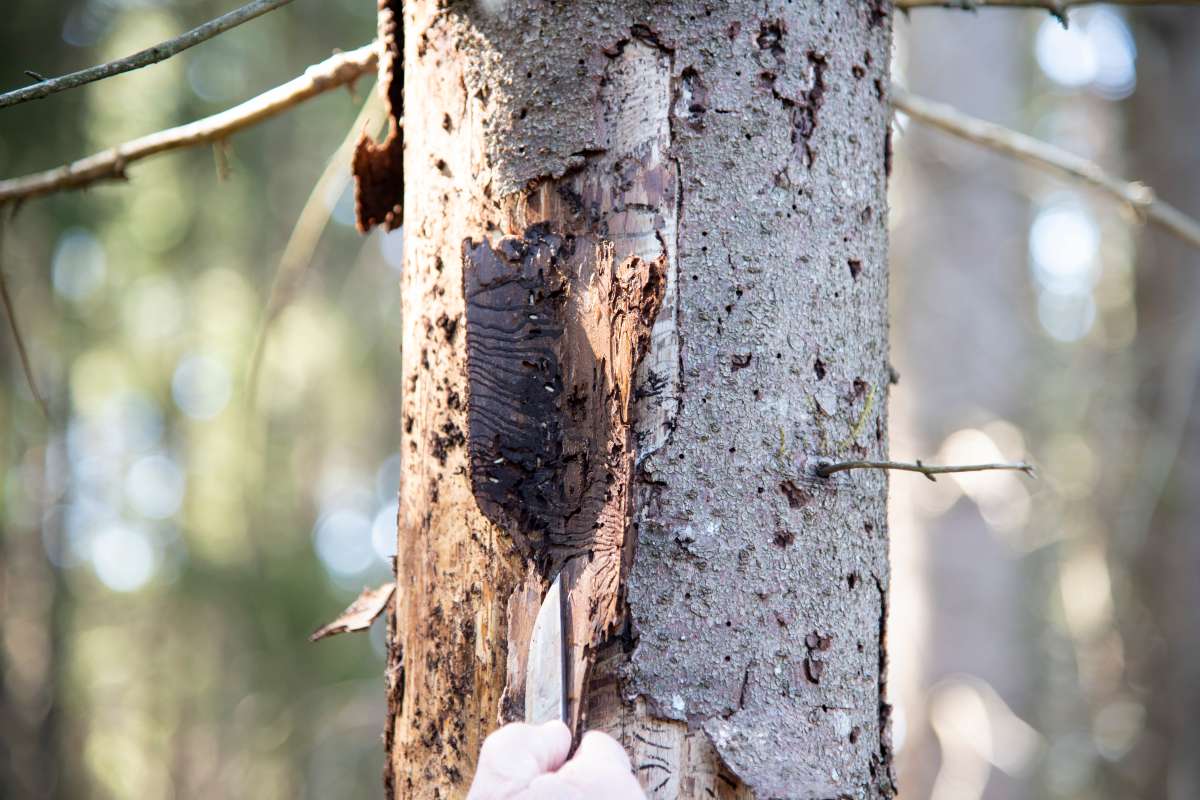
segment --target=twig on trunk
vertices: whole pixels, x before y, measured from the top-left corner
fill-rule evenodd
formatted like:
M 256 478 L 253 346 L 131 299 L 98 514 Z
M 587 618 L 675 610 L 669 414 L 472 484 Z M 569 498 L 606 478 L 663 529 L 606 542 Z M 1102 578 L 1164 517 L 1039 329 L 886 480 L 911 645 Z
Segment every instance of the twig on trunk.
M 378 55 L 377 45 L 373 43 L 352 51 L 341 53 L 308 68 L 303 75 L 223 112 L 180 126 L 148 135 L 54 169 L 0 182 L 0 205 L 69 189 L 78 189 L 99 181 L 126 178 L 126 168 L 133 162 L 162 152 L 220 141 L 234 133 L 285 111 L 319 94 L 351 83 L 375 68 Z
M 1053 145 L 1002 126 L 973 117 L 951 106 L 914 95 L 894 84 L 891 89 L 891 101 L 894 108 L 914 119 L 966 140 L 989 147 L 1001 153 L 1083 182 L 1122 201 L 1141 219 L 1153 222 L 1195 247 L 1200 247 L 1200 223 L 1166 202 L 1159 200 L 1151 188 L 1139 182 L 1126 181 L 1109 175 L 1095 163 Z
M 917 8 L 938 8 L 973 11 L 983 7 L 1022 8 L 1044 10 L 1062 22 L 1063 26 L 1067 25 L 1067 12 L 1074 7 L 1103 3 L 1107 4 L 1139 7 L 1173 5 L 1195 5 L 1199 0 L 895 0 L 894 7 L 906 11 Z
M 935 475 L 940 474 L 995 470 L 1010 470 L 1022 472 L 1032 477 L 1036 476 L 1034 466 L 1025 462 L 1012 462 L 965 465 L 927 465 L 919 460 L 911 463 L 907 462 L 854 460 L 840 462 L 824 461 L 818 462 L 814 471 L 820 478 L 827 478 L 837 472 L 858 469 L 897 470 L 922 473 L 931 481 L 936 481 Z
M 291 2 L 293 0 L 255 0 L 239 8 L 207 22 L 176 37 L 125 57 L 54 78 L 46 78 L 32 70 L 24 70 L 25 74 L 37 80 L 35 84 L 0 94 L 0 108 L 46 97 L 50 95 L 160 62 L 237 26 Z
M 16 316 L 15 308 L 10 295 L 7 282 L 2 263 L 0 263 L 0 294 L 10 329 L 28 387 L 39 406 L 45 418 L 49 422 L 50 416 L 48 405 L 44 397 L 38 389 L 24 340 Z M 0 257 L 3 250 L 3 221 L 0 221 Z

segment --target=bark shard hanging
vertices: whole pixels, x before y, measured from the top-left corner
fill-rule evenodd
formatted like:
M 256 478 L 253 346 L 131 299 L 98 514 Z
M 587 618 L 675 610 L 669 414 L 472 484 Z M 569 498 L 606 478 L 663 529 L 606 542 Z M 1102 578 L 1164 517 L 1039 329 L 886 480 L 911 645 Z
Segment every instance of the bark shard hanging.
M 404 180 L 403 158 L 404 146 L 403 116 L 404 110 L 403 85 L 404 81 L 403 60 L 404 49 L 403 0 L 379 0 L 378 33 L 382 48 L 379 69 L 379 89 L 385 93 L 389 118 L 389 133 L 382 142 L 375 142 L 364 133 L 358 142 L 352 161 L 352 172 L 355 178 L 355 203 L 357 227 L 363 233 L 378 225 L 384 225 L 389 231 L 402 225 L 402 204 Z
M 338 634 L 365 630 L 369 628 L 377 617 L 384 612 L 395 591 L 395 582 L 389 582 L 376 588 L 364 588 L 358 597 L 334 620 L 318 628 L 310 635 L 309 640 L 313 642 Z
M 617 264 L 611 243 L 590 236 L 554 233 L 550 222 L 530 226 L 521 237 L 502 238 L 496 245 L 468 240 L 464 244 L 468 384 L 469 456 L 473 493 L 483 513 L 509 535 L 539 584 L 537 592 L 524 588 L 521 616 L 534 609 L 550 579 L 562 570 L 567 599 L 569 713 L 573 722 L 579 720 L 581 695 L 594 649 L 618 622 L 621 580 L 628 563 L 629 502 L 635 454 L 631 406 L 637 366 L 649 348 L 652 326 L 664 294 L 665 259 L 650 261 L 632 255 Z M 510 623 L 509 687 L 503 706 L 510 711 L 521 708 L 522 679 L 529 630 Z

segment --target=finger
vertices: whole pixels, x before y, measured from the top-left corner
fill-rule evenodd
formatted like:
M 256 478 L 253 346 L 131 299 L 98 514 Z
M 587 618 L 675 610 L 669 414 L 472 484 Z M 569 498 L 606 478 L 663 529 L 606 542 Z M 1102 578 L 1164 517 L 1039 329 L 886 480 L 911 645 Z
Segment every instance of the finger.
M 595 796 L 613 800 L 644 800 L 645 795 L 633 774 L 628 755 L 617 741 L 606 734 L 594 731 L 585 734 L 575 755 L 555 774 L 587 797 Z
M 482 746 L 475 778 L 467 800 L 507 800 L 529 785 L 537 776 L 558 769 L 566 759 L 571 741 L 569 729 L 561 721 L 553 721 L 537 726 L 520 723 L 510 724 L 489 735 Z
M 582 738 L 576 757 L 621 768 L 626 771 L 631 771 L 632 767 L 628 754 L 616 739 L 602 731 L 588 731 Z
M 607 799 L 609 795 L 604 795 L 588 793 L 572 784 L 561 775 L 557 773 L 552 773 L 539 776 L 532 781 L 526 789 L 515 796 L 513 800 L 590 800 L 602 797 Z M 620 800 L 617 796 L 612 800 Z

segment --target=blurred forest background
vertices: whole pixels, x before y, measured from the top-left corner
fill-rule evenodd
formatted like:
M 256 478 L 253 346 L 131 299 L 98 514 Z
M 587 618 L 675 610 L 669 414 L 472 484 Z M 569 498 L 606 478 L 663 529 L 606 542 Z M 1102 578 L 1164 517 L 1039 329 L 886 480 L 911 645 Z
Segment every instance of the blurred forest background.
M 47 423 L 28 388 L 8 332 L 1 347 L 0 446 L 0 798 L 380 797 L 384 706 L 382 631 L 311 645 L 306 635 L 390 572 L 398 469 L 400 234 L 354 232 L 347 160 L 325 168 L 360 118 L 371 80 L 331 93 L 213 147 L 176 152 L 132 166 L 131 181 L 31 201 L 4 219 L 0 257 L 51 417 Z M 902 796 L 935 799 L 1200 798 L 1200 535 L 1200 443 L 1193 418 L 1200 361 L 1200 255 L 1132 219 L 1110 200 L 899 118 L 892 185 L 893 360 L 903 378 L 892 394 L 893 456 L 967 462 L 1031 457 L 1042 480 L 994 472 L 929 481 L 900 473 L 892 482 L 891 687 Z M 1043 12 L 922 10 L 896 20 L 895 79 L 915 91 L 1058 144 L 1149 185 L 1188 214 L 1200 212 L 1200 9 L 1074 10 L 1067 30 Z M 159 65 L 0 112 L 0 178 L 47 168 L 143 134 L 216 112 L 298 75 L 309 65 L 374 37 L 371 0 L 300 0 Z M 222 0 L 20 0 L 7 4 L 0 39 L 0 90 L 22 85 L 26 69 L 52 76 L 130 53 L 233 8 Z M 298 259 L 312 268 L 268 336 L 256 393 L 245 381 L 273 278 L 288 240 L 322 232 Z

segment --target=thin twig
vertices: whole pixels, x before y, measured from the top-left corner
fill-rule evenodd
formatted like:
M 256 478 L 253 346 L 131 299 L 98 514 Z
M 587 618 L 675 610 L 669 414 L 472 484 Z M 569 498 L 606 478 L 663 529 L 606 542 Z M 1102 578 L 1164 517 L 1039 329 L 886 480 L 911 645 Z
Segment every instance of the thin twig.
M 323 172 L 315 184 L 296 221 L 279 261 L 255 342 L 247 374 L 247 401 L 253 405 L 267 337 L 273 324 L 292 299 L 295 289 L 311 264 L 313 254 L 332 213 L 328 197 L 339 197 L 350 181 L 350 162 L 356 143 L 364 133 L 373 140 L 387 118 L 380 92 L 369 92 L 368 98 L 342 142 L 329 159 Z
M 905 11 L 916 8 L 941 8 L 972 11 L 982 7 L 1024 8 L 1044 10 L 1065 21 L 1067 10 L 1079 6 L 1103 3 L 1112 5 L 1135 6 L 1188 5 L 1196 4 L 1198 0 L 895 0 L 894 7 Z
M 235 10 L 207 22 L 176 37 L 126 57 L 58 77 L 48 79 L 29 69 L 24 73 L 38 79 L 38 83 L 0 95 L 0 108 L 46 97 L 52 94 L 154 64 L 164 60 L 246 22 L 291 2 L 293 0 L 255 0 Z
M 1200 247 L 1200 224 L 1173 206 L 1156 198 L 1152 189 L 1142 183 L 1125 181 L 1108 174 L 1095 163 L 1050 144 L 999 125 L 972 117 L 951 106 L 914 95 L 894 84 L 891 89 L 891 101 L 894 108 L 917 120 L 969 141 L 989 147 L 1006 155 L 1035 164 L 1056 173 L 1080 180 L 1124 202 L 1138 217 L 1155 223 L 1194 247 Z
M 14 305 L 11 298 L 2 264 L 0 264 L 0 293 L 8 322 L 29 389 L 39 406 L 46 420 L 50 421 L 50 414 L 47 402 L 38 388 L 26 347 L 17 319 Z M 3 222 L 0 220 L 0 256 L 3 249 Z
M 77 189 L 102 180 L 124 179 L 127 166 L 135 161 L 163 152 L 222 140 L 234 133 L 287 110 L 319 94 L 353 82 L 376 67 L 378 47 L 373 43 L 352 51 L 341 53 L 308 68 L 303 75 L 232 108 L 209 117 L 140 138 L 58 168 L 0 182 L 0 205 L 69 189 Z
M 922 473 L 931 481 L 936 481 L 935 475 L 940 474 L 995 470 L 1008 470 L 1019 471 L 1031 476 L 1035 476 L 1035 468 L 1031 464 L 1024 462 L 994 463 L 967 465 L 927 465 L 919 460 L 913 463 L 903 462 L 858 460 L 854 461 L 835 462 L 823 461 L 816 464 L 815 471 L 819 477 L 826 478 L 837 472 L 859 469 L 898 470 Z

